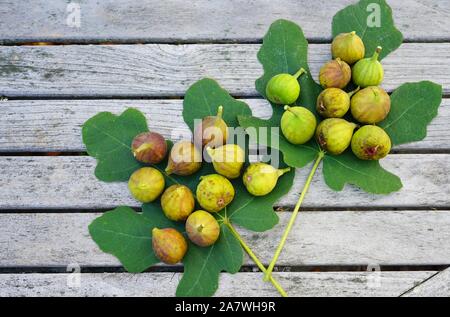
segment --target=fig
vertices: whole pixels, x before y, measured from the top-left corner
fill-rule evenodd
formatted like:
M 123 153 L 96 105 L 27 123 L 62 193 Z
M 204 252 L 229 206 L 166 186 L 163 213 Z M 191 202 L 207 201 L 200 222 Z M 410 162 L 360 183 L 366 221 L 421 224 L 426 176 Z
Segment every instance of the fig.
M 372 124 L 380 122 L 385 119 L 389 112 L 391 104 L 390 97 L 381 87 L 375 86 L 369 86 L 356 93 L 351 100 L 351 112 L 353 117 L 359 122 L 363 123 Z
M 222 145 L 226 143 L 228 136 L 228 127 L 222 117 L 223 113 L 223 106 L 218 106 L 217 116 L 208 116 L 204 118 L 200 124 L 195 127 L 194 132 L 194 142 L 197 147 L 201 149 L 206 146 L 214 148 Z
M 353 123 L 340 118 L 329 118 L 322 121 L 318 126 L 316 132 L 316 138 L 322 149 L 332 154 L 336 155 L 340 154 L 345 151 L 350 144 L 352 138 L 353 132 L 357 125 Z
M 314 134 L 317 122 L 316 123 L 316 118 L 313 113 L 304 107 L 293 107 L 285 106 L 285 111 L 282 116 L 281 121 L 281 129 L 283 134 L 290 143 L 295 144 L 303 144 L 310 140 Z
M 301 90 L 300 85 L 297 78 L 307 71 L 302 68 L 293 75 L 286 73 L 279 74 L 272 77 L 267 84 L 266 89 L 266 95 L 268 99 L 272 102 L 276 104 L 291 104 L 295 102 L 298 98 Z
M 150 167 L 144 167 L 135 171 L 130 177 L 128 184 L 129 189 L 134 198 L 141 202 L 146 203 L 154 201 L 162 192 L 164 190 L 165 182 L 164 178 L 161 172 L 154 168 Z
M 277 183 L 278 178 L 290 170 L 291 168 L 277 169 L 270 165 L 261 162 L 250 164 L 246 170 L 243 176 L 243 182 L 246 188 L 249 193 L 255 196 L 263 196 L 269 194 L 275 187 Z
M 194 197 L 191 191 L 187 186 L 183 185 L 176 184 L 169 187 L 165 190 L 161 197 L 161 206 L 164 213 L 167 218 L 174 221 L 182 221 L 186 220 L 189 215 L 193 212 L 195 206 L 195 202 Z
M 332 41 L 331 50 L 333 58 L 339 58 L 343 61 L 351 65 L 363 58 L 365 54 L 365 47 L 363 42 L 361 38 L 357 35 L 355 31 L 347 33 L 342 33 L 336 36 Z
M 183 235 L 178 231 L 176 229 L 170 228 L 161 229 L 157 228 L 153 228 L 152 233 L 152 244 L 153 250 L 156 256 L 163 262 L 167 264 L 175 264 L 181 261 L 185 255 L 187 251 L 188 246 L 186 241 Z
M 220 232 L 220 228 L 219 224 L 215 218 L 209 213 L 205 211 L 201 210 L 197 210 L 190 215 L 187 220 L 185 225 L 187 234 L 190 240 L 195 244 L 202 247 L 206 247 L 211 245 L 215 243 L 219 236 Z
M 157 133 L 153 132 L 145 132 L 138 135 L 133 139 L 131 146 L 134 157 L 139 161 L 144 163 L 155 164 L 159 163 L 165 158 L 167 151 L 167 145 L 165 140 L 163 136 Z
M 372 57 L 365 58 L 359 61 L 353 66 L 352 73 L 353 82 L 358 86 L 364 88 L 370 86 L 376 86 L 380 85 L 383 80 L 384 75 L 384 71 L 382 65 L 378 60 L 379 54 L 382 48 L 378 46 L 375 51 Z
M 330 87 L 339 88 L 344 88 L 350 82 L 351 76 L 351 71 L 350 66 L 339 58 L 337 58 L 328 62 L 321 67 L 319 74 L 319 81 L 323 88 L 332 88 Z
M 234 179 L 240 176 L 242 167 L 245 161 L 245 154 L 243 149 L 239 146 L 235 144 L 227 144 L 222 146 L 215 149 L 208 147 L 207 152 L 211 157 L 214 168 L 217 173 L 226 177 L 230 179 Z
M 326 118 L 339 118 L 344 116 L 347 112 L 350 106 L 350 99 L 354 93 L 355 93 L 359 90 L 359 86 L 357 89 L 353 91 L 348 93 L 338 88 L 328 88 L 322 91 L 317 98 L 316 109 L 320 115 Z
M 354 154 L 359 158 L 363 160 L 378 160 L 384 158 L 389 152 L 391 148 L 391 142 L 390 138 L 386 132 L 381 128 L 377 126 L 371 125 L 366 125 L 357 130 L 353 136 L 351 143 L 351 147 Z
M 198 202 L 202 208 L 210 212 L 217 212 L 221 210 L 227 206 L 233 199 L 235 194 L 235 191 L 230 181 L 226 178 L 218 174 L 209 174 L 211 175 L 201 176 L 200 178 L 200 182 L 197 187 L 196 194 Z
M 169 155 L 168 164 L 165 170 L 167 175 L 174 174 L 182 176 L 190 175 L 196 172 L 201 168 L 202 156 L 201 152 L 189 141 L 178 141 L 172 148 Z

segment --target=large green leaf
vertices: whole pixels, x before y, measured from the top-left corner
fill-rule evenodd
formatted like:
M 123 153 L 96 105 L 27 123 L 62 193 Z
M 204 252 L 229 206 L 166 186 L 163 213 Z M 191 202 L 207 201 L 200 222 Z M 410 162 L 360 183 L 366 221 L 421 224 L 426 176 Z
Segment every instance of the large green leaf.
M 115 209 L 107 212 L 92 222 L 89 227 L 89 231 L 92 238 L 98 245 L 103 252 L 112 254 L 118 258 L 128 272 L 141 272 L 153 265 L 159 262 L 152 250 L 151 235 L 151 229 L 155 226 L 156 218 L 150 219 L 139 214 L 129 207 L 119 207 Z
M 258 91 L 261 95 L 265 97 L 265 91 L 268 81 L 274 76 L 280 73 L 289 73 L 293 74 L 301 68 L 305 69 L 307 73 L 301 76 L 299 80 L 301 87 L 301 94 L 296 104 L 307 108 L 313 112 L 317 117 L 315 106 L 317 97 L 322 89 L 313 79 L 311 76 L 307 62 L 308 52 L 308 43 L 301 28 L 293 22 L 282 20 L 277 20 L 271 25 L 269 30 L 263 38 L 263 43 L 258 53 L 258 59 L 263 66 L 264 72 L 263 76 L 258 79 L 255 84 Z M 281 133 L 279 129 L 271 129 L 279 127 L 280 119 L 284 111 L 282 106 L 272 104 L 273 114 L 271 118 L 266 120 L 248 116 L 239 116 L 239 124 L 248 131 L 250 135 L 255 135 L 257 143 L 279 149 L 283 154 L 283 159 L 289 166 L 302 167 L 306 165 L 313 160 L 319 150 L 315 141 L 313 140 L 306 144 L 302 145 L 293 145 L 287 141 Z
M 385 0 L 361 0 L 356 4 L 348 6 L 340 11 L 334 16 L 332 24 L 332 34 L 334 38 L 337 34 L 355 31 L 362 39 L 366 49 L 366 57 L 373 54 L 377 46 L 382 46 L 383 49 L 380 55 L 380 59 L 382 59 L 401 45 L 403 40 L 403 34 L 395 27 L 391 9 Z
M 224 270 L 230 273 L 234 273 L 238 272 L 242 265 L 243 261 L 243 252 L 239 243 L 225 224 L 221 224 L 221 232 L 218 241 L 212 246 L 205 248 L 199 247 L 189 242 L 189 251 L 183 260 L 184 266 L 184 272 L 183 277 L 179 283 L 176 294 L 179 296 L 211 296 L 217 290 L 219 278 L 219 273 Z
M 227 123 L 228 125 L 233 127 L 238 126 L 237 117 L 239 115 L 251 115 L 251 110 L 245 102 L 239 101 L 233 98 L 227 91 L 220 87 L 216 81 L 207 77 L 196 82 L 187 90 L 183 104 L 183 119 L 193 132 L 195 119 L 201 119 L 207 116 L 215 116 L 217 113 L 218 107 L 222 105 L 224 109 L 223 118 Z
M 325 181 L 328 186 L 334 190 L 339 191 L 343 189 L 346 183 L 355 185 L 367 192 L 377 194 L 386 194 L 400 190 L 402 186 L 400 178 L 381 167 L 378 161 L 367 161 L 358 159 L 350 150 L 348 150 L 339 156 L 325 155 L 323 163 L 323 172 Z
M 433 118 L 437 116 L 439 106 L 442 99 L 442 86 L 428 81 L 423 81 L 416 83 L 408 83 L 404 84 L 395 90 L 391 96 L 391 110 L 387 118 L 380 124 L 390 136 L 393 145 L 397 145 L 421 140 L 426 137 L 427 130 L 427 126 Z
M 143 114 L 135 109 L 129 108 L 119 116 L 117 116 L 109 112 L 102 112 L 89 119 L 83 126 L 82 131 L 83 141 L 87 149 L 88 154 L 97 159 L 97 166 L 95 172 L 96 177 L 101 180 L 106 182 L 117 181 L 126 181 L 133 172 L 142 165 L 133 157 L 131 149 L 131 142 L 136 135 L 142 132 L 148 131 L 147 123 Z

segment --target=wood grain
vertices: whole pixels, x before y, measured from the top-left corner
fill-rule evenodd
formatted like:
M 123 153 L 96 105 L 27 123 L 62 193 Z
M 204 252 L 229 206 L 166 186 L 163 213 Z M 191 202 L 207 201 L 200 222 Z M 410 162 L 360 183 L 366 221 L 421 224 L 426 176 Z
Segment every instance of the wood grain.
M 189 131 L 182 117 L 182 100 L 159 99 L 161 100 L 11 100 L 0 104 L 0 152 L 50 152 L 67 151 L 72 152 L 85 151 L 81 136 L 81 128 L 85 121 L 99 112 L 106 111 L 119 114 L 127 108 L 132 107 L 139 109 L 145 114 L 151 130 L 161 133 L 165 137 L 175 141 L 184 138 L 191 138 Z M 438 115 L 428 127 L 427 137 L 422 141 L 396 147 L 394 150 L 422 151 L 450 150 L 450 127 L 448 123 L 450 119 L 450 99 L 443 99 Z M 268 102 L 262 99 L 243 99 L 252 109 L 254 116 L 265 118 L 270 117 L 272 110 Z
M 67 0 L 35 0 L 31 3 L 22 1 L 2 0 L 0 10 L 2 18 L 0 22 L 0 39 L 9 43 L 14 43 L 31 41 L 80 42 L 132 41 L 137 42 L 222 41 L 259 41 L 274 20 L 282 18 L 291 20 L 301 25 L 307 37 L 314 40 L 329 40 L 331 35 L 331 25 L 333 14 L 357 0 L 317 1 L 278 0 L 246 1 L 196 0 L 195 3 L 179 0 L 162 1 L 148 0 L 135 1 L 125 0 L 82 1 L 80 7 L 81 18 L 79 27 L 72 27 L 66 21 L 70 18 L 67 8 Z M 447 0 L 404 0 L 402 1 L 388 1 L 393 10 L 394 19 L 397 26 L 403 33 L 406 40 L 448 40 L 450 26 Z
M 181 277 L 182 273 L 156 273 L 136 274 L 118 273 L 90 274 L 0 274 L 0 296 L 4 297 L 17 296 L 79 296 L 83 297 L 90 296 L 134 296 L 138 297 L 161 296 L 173 296 L 178 282 Z M 325 272 L 321 273 L 307 272 L 296 272 L 274 273 L 274 275 L 290 296 L 397 296 L 407 289 L 427 278 L 435 272 L 428 271 L 417 271 L 413 272 Z M 279 295 L 270 283 L 262 282 L 262 273 L 238 273 L 234 275 L 223 273 L 220 277 L 219 288 L 215 296 L 226 297 L 243 296 L 241 297 L 266 296 L 275 297 Z
M 289 237 L 286 246 L 279 259 L 278 264 L 286 266 L 349 265 L 371 266 L 382 265 L 439 265 L 447 263 L 450 250 L 449 238 L 450 211 L 414 210 L 401 211 L 320 211 L 301 212 Z M 116 258 L 101 251 L 89 235 L 88 226 L 100 213 L 43 213 L 22 213 L 0 214 L 0 248 L 2 252 L 0 259 L 0 267 L 25 267 L 29 266 L 46 267 L 65 267 L 70 264 L 93 267 L 120 266 Z M 279 212 L 280 224 L 273 229 L 262 233 L 255 233 L 238 227 L 238 230 L 263 263 L 267 264 L 271 258 L 290 216 L 289 212 Z M 245 264 L 253 265 L 252 261 L 246 257 Z
M 233 95 L 244 96 L 259 96 L 254 87 L 255 80 L 262 75 L 262 69 L 256 57 L 260 44 L 225 44 L 205 45 L 195 44 L 191 45 L 93 45 L 31 46 L 8 46 L 0 47 L 0 94 L 9 97 L 72 97 L 145 97 L 182 96 L 191 84 L 204 77 L 214 78 Z M 424 80 L 431 80 L 442 85 L 445 94 L 450 93 L 450 43 L 414 44 L 407 43 L 383 60 L 385 72 L 384 88 L 391 91 L 403 83 Z M 309 54 L 311 74 L 316 79 L 320 68 L 330 57 L 329 44 L 311 44 Z
M 408 297 L 450 297 L 450 268 L 442 271 L 433 276 L 419 285 L 411 289 L 406 292 L 401 296 Z
M 98 180 L 94 177 L 95 162 L 94 158 L 83 156 L 34 157 L 11 157 L 5 156 L 0 158 L 0 183 L 3 187 L 0 191 L 0 209 L 43 209 L 48 208 L 65 209 L 79 208 L 83 209 L 114 208 L 120 205 L 126 205 L 140 207 L 139 203 L 132 198 L 124 182 L 105 183 Z M 413 154 L 396 154 L 385 158 L 381 163 L 385 168 L 394 172 L 403 180 L 403 187 L 400 191 L 387 195 L 378 195 L 368 194 L 348 184 L 342 192 L 334 192 L 325 185 L 320 169 L 314 178 L 311 188 L 303 203 L 305 208 L 329 208 L 382 207 L 397 208 L 438 207 L 443 208 L 450 207 L 450 154 L 431 154 L 427 155 Z M 293 206 L 297 201 L 300 189 L 303 185 L 309 172 L 310 167 L 298 169 L 292 190 L 278 202 L 278 206 Z

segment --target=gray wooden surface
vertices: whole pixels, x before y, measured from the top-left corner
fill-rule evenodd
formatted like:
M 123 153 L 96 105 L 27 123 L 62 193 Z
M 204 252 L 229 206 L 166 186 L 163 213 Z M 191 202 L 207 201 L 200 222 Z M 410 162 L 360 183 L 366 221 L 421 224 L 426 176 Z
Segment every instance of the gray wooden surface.
M 196 81 L 204 77 L 213 77 L 232 94 L 242 96 L 259 96 L 254 87 L 254 82 L 262 73 L 261 66 L 257 60 L 256 55 L 260 44 L 217 44 L 163 45 L 149 44 L 147 45 L 95 45 L 23 46 L 8 46 L 0 47 L 0 65 L 7 65 L 0 73 L 0 83 L 4 97 L 21 97 L 26 96 L 45 97 L 139 97 L 182 96 L 188 87 Z M 450 94 L 450 43 L 404 43 L 401 48 L 384 59 L 385 77 L 382 86 L 391 91 L 406 81 L 432 80 L 443 85 L 443 93 Z M 309 56 L 312 77 L 317 78 L 320 67 L 330 58 L 330 44 L 310 44 Z
M 173 296 L 178 282 L 181 277 L 181 273 L 146 273 L 137 275 L 124 273 L 118 274 L 111 273 L 95 274 L 86 273 L 78 276 L 69 274 L 0 274 L 0 296 L 138 296 Z M 320 273 L 298 272 L 273 273 L 277 279 L 292 296 L 396 296 L 431 276 L 434 272 L 427 271 L 413 272 L 340 272 Z M 240 273 L 235 275 L 221 274 L 219 288 L 215 296 L 233 297 L 238 296 L 248 297 L 257 296 L 278 296 L 277 292 L 270 283 L 262 282 L 262 273 Z M 164 287 L 148 287 L 152 285 L 164 285 Z
M 356 2 L 351 0 L 324 1 L 272 0 L 213 0 L 197 0 L 193 2 L 181 0 L 160 1 L 144 0 L 139 1 L 125 0 L 106 0 L 98 1 L 80 0 L 72 2 L 80 3 L 81 15 L 80 28 L 67 26 L 67 0 L 34 0 L 32 6 L 26 1 L 0 0 L 0 37 L 6 42 L 43 41 L 79 41 L 83 42 L 98 41 L 155 41 L 162 42 L 185 41 L 251 41 L 260 40 L 272 22 L 280 18 L 289 19 L 301 25 L 308 38 L 315 40 L 329 40 L 331 32 L 331 20 L 336 11 Z M 450 16 L 447 0 L 396 0 L 389 2 L 393 10 L 395 22 L 409 41 L 449 40 Z
M 190 132 L 182 117 L 182 100 L 161 99 L 153 100 L 106 100 L 96 99 L 94 100 L 13 100 L 0 104 L 3 114 L 0 118 L 0 152 L 18 152 L 31 151 L 35 152 L 56 151 L 85 151 L 81 136 L 81 127 L 85 121 L 99 112 L 106 111 L 119 114 L 127 108 L 132 107 L 139 109 L 146 115 L 150 129 L 156 131 L 173 140 L 178 140 L 184 137 L 190 137 Z M 450 99 L 444 99 L 438 111 L 440 115 L 432 121 L 427 130 L 427 137 L 422 141 L 403 145 L 395 148 L 395 150 L 429 152 L 450 150 Z M 265 99 L 243 99 L 250 107 L 254 115 L 263 118 L 269 118 L 272 112 L 271 107 Z
M 391 211 L 328 211 L 305 211 L 300 213 L 296 225 L 280 258 L 279 264 L 295 267 L 307 265 L 349 265 L 441 265 L 447 263 L 450 252 L 449 238 L 450 214 L 448 210 L 441 211 L 423 210 Z M 0 259 L 0 267 L 26 266 L 47 267 L 55 266 L 64 267 L 72 263 L 90 267 L 119 266 L 119 262 L 112 256 L 101 252 L 89 236 L 87 227 L 91 221 L 100 215 L 99 213 L 64 213 L 58 210 L 53 213 L 46 211 L 35 213 L 16 213 L 0 214 L 0 222 L 2 226 L 0 233 L 0 248 L 5 251 Z M 269 261 L 285 226 L 290 216 L 290 212 L 280 212 L 280 225 L 269 231 L 262 233 L 250 232 L 241 228 L 239 230 L 264 263 Z M 247 259 L 245 264 L 252 265 L 251 261 Z
M 0 95 L 12 99 L 0 103 L 0 296 L 120 296 L 172 296 L 180 275 L 181 267 L 158 266 L 155 271 L 137 275 L 123 273 L 117 260 L 110 255 L 102 253 L 90 238 L 87 229 L 88 224 L 105 210 L 120 205 L 140 206 L 129 196 L 125 183 L 100 183 L 94 176 L 95 160 L 79 152 L 85 151 L 81 138 L 81 124 L 99 111 L 119 113 L 129 106 L 143 110 L 151 128 L 176 141 L 189 131 L 181 118 L 182 98 L 186 89 L 195 81 L 205 76 L 213 77 L 234 95 L 245 99 L 256 116 L 269 117 L 272 109 L 254 90 L 254 80 L 263 73 L 256 56 L 262 37 L 273 19 L 284 18 L 298 22 L 311 42 L 309 56 L 312 75 L 316 79 L 320 65 L 329 58 L 330 25 L 333 13 L 355 1 L 238 1 L 132 1 L 126 0 L 80 1 L 81 28 L 67 27 L 67 0 L 22 2 L 0 0 L 0 44 L 0 73 Z M 428 136 L 422 141 L 397 147 L 381 164 L 401 177 L 404 185 L 400 192 L 384 196 L 367 194 L 349 185 L 341 192 L 332 192 L 325 184 L 319 171 L 306 198 L 304 206 L 279 262 L 283 271 L 276 276 L 291 296 L 449 296 L 449 271 L 438 271 L 450 264 L 450 98 L 450 11 L 446 0 L 405 0 L 391 2 L 397 27 L 404 33 L 406 43 L 383 61 L 386 72 L 383 86 L 390 92 L 403 82 L 431 80 L 443 85 L 444 98 L 437 117 L 428 128 Z M 269 261 L 309 171 L 309 167 L 297 171 L 294 188 L 278 202 L 280 225 L 264 234 L 239 230 L 265 264 Z M 233 275 L 223 273 L 217 295 L 277 296 L 271 285 L 262 282 L 258 272 L 241 272 Z M 63 273 L 71 263 L 83 267 L 80 287 L 69 287 L 66 281 L 74 276 Z M 24 45 L 38 41 L 49 41 L 65 45 Z M 382 265 L 383 272 L 364 272 L 365 268 Z M 253 263 L 246 257 L 246 270 L 257 271 Z M 62 156 L 47 156 L 45 152 L 61 152 Z M 315 268 L 321 272 L 305 272 Z M 323 267 L 334 268 L 329 273 Z

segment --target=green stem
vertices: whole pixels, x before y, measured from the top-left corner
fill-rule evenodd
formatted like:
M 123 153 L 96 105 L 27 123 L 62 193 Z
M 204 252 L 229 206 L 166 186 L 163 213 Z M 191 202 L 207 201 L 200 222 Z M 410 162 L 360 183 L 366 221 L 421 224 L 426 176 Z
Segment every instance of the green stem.
M 306 73 L 306 70 L 303 68 L 301 68 L 292 76 L 297 79 L 299 77 L 304 73 Z
M 371 61 L 375 61 L 378 60 L 380 52 L 381 52 L 382 48 L 381 46 L 378 46 L 375 51 L 371 59 L 373 60 Z
M 265 281 L 269 280 L 274 267 L 279 257 L 294 223 L 298 214 L 300 207 L 309 188 L 314 175 L 320 162 L 323 158 L 325 153 L 326 152 L 320 151 L 304 186 L 301 192 L 301 194 L 295 207 L 288 224 L 285 230 L 271 262 L 268 268 L 265 273 L 264 279 Z
M 267 272 L 264 266 L 253 252 L 251 249 L 245 242 L 230 222 L 224 219 L 224 224 L 229 228 L 231 232 L 234 236 L 240 243 L 243 248 L 258 267 L 263 273 Z M 269 279 L 270 281 L 281 295 L 283 297 L 287 297 L 287 294 L 282 287 L 273 277 L 274 276 L 270 276 Z

